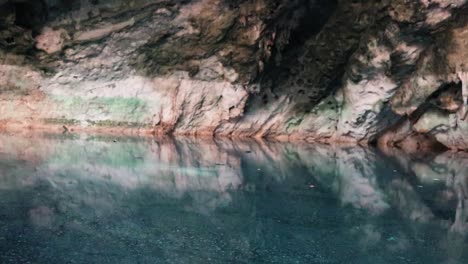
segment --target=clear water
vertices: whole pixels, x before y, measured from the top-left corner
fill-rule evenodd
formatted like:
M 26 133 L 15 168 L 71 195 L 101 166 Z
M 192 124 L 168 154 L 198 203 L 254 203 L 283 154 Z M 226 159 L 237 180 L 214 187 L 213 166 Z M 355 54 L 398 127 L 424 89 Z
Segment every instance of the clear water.
M 23 137 L 2 135 L 0 139 L 0 263 L 426 263 L 468 263 L 468 208 L 465 202 L 468 194 L 468 156 L 463 154 L 443 154 L 435 157 L 413 158 L 397 153 L 380 154 L 375 151 L 358 148 L 334 148 L 315 145 L 270 143 L 250 141 L 175 140 L 167 139 L 156 141 L 121 138 L 60 137 L 46 136 Z

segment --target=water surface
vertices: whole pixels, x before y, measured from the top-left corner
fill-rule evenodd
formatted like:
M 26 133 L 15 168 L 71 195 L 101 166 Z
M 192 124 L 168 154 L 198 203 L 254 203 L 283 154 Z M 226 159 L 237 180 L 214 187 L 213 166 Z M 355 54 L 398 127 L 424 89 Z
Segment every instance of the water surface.
M 286 144 L 249 141 L 174 139 L 148 140 L 128 138 L 102 138 L 79 136 L 21 136 L 0 135 L 0 263 L 426 263 L 468 263 L 468 208 L 466 204 L 468 193 L 468 154 L 446 154 L 422 158 L 408 157 L 400 153 L 383 154 L 373 150 L 358 148 L 336 148 L 318 145 Z

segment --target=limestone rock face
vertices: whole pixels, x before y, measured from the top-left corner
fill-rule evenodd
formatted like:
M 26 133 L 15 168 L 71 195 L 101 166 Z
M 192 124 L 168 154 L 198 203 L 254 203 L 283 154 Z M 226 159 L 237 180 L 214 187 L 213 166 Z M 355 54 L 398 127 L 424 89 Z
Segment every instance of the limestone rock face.
M 402 146 L 404 140 L 413 139 L 416 150 L 435 141 L 449 148 L 468 150 L 468 59 L 468 0 L 414 1 L 392 0 L 377 1 L 353 0 L 328 1 L 318 0 L 271 1 L 267 0 L 241 1 L 211 0 L 100 0 L 61 1 L 1 0 L 0 5 L 0 123 L 3 130 L 40 129 L 60 131 L 86 131 L 146 134 L 182 134 L 215 136 L 262 137 L 327 142 L 378 143 L 385 146 Z

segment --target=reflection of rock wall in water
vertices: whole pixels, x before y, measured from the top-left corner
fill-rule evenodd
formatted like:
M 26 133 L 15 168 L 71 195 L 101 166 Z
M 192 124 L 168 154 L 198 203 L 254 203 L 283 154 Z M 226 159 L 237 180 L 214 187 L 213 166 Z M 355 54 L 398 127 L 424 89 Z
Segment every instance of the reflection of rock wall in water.
M 103 185 L 114 186 L 115 191 L 122 189 L 128 191 L 144 188 L 149 188 L 160 191 L 173 198 L 182 198 L 187 194 L 194 199 L 194 206 L 201 210 L 206 210 L 230 202 L 230 196 L 228 190 L 233 189 L 238 189 L 242 181 L 242 176 L 238 171 L 240 160 L 221 152 L 215 146 L 208 144 L 198 144 L 192 147 L 192 143 L 166 141 L 152 143 L 145 141 L 132 140 L 119 142 L 107 141 L 94 141 L 66 139 L 59 140 L 51 139 L 41 140 L 42 144 L 36 145 L 36 138 L 23 139 L 19 141 L 11 141 L 3 136 L 2 149 L 8 153 L 14 152 L 19 161 L 26 160 L 28 166 L 18 168 L 13 171 L 2 171 L 3 188 L 13 187 L 18 184 L 31 185 L 39 184 L 44 181 L 65 193 L 74 190 L 76 184 L 84 184 L 86 188 L 93 188 L 94 182 L 100 189 Z M 204 197 L 195 193 L 209 194 L 213 197 Z M 15 175 L 25 175 L 18 180 Z M 75 190 L 79 196 L 80 190 Z
M 389 205 L 385 195 L 379 187 L 376 174 L 381 163 L 383 162 L 377 154 L 371 150 L 360 148 L 332 148 L 324 146 L 312 148 L 309 153 L 301 155 L 309 158 L 304 163 L 312 175 L 314 175 L 319 182 L 331 188 L 344 205 L 350 205 L 356 208 L 364 209 L 373 214 L 380 214 L 389 209 Z
M 411 248 L 410 238 L 400 232 L 389 237 L 384 223 L 378 223 L 389 214 L 399 214 L 410 223 L 433 225 L 451 232 L 441 246 L 454 245 L 443 249 L 458 254 L 456 241 L 468 231 L 466 212 L 466 158 L 460 154 L 444 154 L 427 161 L 413 159 L 400 155 L 394 160 L 369 149 L 271 143 L 258 141 L 230 141 L 179 139 L 164 139 L 158 140 L 57 137 L 17 137 L 2 135 L 0 139 L 0 192 L 6 204 L 24 204 L 17 213 L 25 211 L 29 220 L 37 229 L 60 233 L 62 228 L 76 230 L 83 234 L 96 232 L 100 222 L 112 222 L 112 218 L 125 219 L 139 210 L 148 210 L 149 217 L 160 230 L 167 230 L 167 242 L 181 248 L 186 238 L 182 238 L 173 229 L 179 223 L 177 217 L 187 212 L 208 217 L 215 212 L 225 215 L 226 219 L 213 218 L 213 225 L 238 227 L 243 238 L 229 241 L 232 245 L 245 251 L 241 254 L 250 254 L 252 232 L 267 229 L 271 223 L 261 221 L 262 210 L 274 212 L 281 216 L 281 221 L 304 221 L 288 218 L 288 211 L 305 210 L 304 207 L 292 208 L 282 207 L 282 195 L 300 190 L 317 196 L 317 202 L 342 206 L 343 213 L 362 215 L 365 222 L 360 222 L 347 234 L 355 237 L 364 250 L 382 246 L 395 251 Z M 126 229 L 130 234 L 117 234 L 119 228 L 103 231 L 106 235 L 139 237 L 147 223 L 136 224 L 132 221 Z M 167 215 L 163 212 L 149 210 L 152 200 L 159 206 L 182 209 Z M 267 195 L 259 195 L 255 203 L 246 198 L 264 190 Z M 321 199 L 321 192 L 330 193 L 333 201 Z M 303 205 L 313 213 L 315 204 Z M 127 208 L 127 203 L 138 207 Z M 393 244 L 387 239 L 398 239 Z M 203 254 L 211 257 L 209 250 Z M 275 234 L 268 234 L 274 240 Z
M 271 184 L 287 184 L 292 181 L 306 181 L 330 190 L 343 205 L 349 205 L 376 215 L 382 215 L 392 207 L 397 208 L 406 217 L 414 221 L 426 222 L 438 219 L 431 207 L 448 207 L 457 212 L 456 222 L 453 229 L 466 230 L 465 203 L 467 193 L 465 160 L 462 154 L 441 154 L 429 162 L 409 159 L 400 154 L 398 162 L 393 163 L 371 149 L 355 148 L 336 148 L 318 145 L 314 146 L 272 143 L 257 141 L 223 141 L 184 139 L 165 139 L 158 141 L 131 139 L 112 140 L 108 139 L 53 137 L 44 138 L 30 137 L 13 137 L 4 135 L 0 137 L 1 163 L 1 190 L 29 188 L 44 184 L 63 194 L 69 194 L 92 206 L 103 206 L 107 204 L 92 200 L 101 196 L 98 190 L 106 185 L 110 196 L 117 197 L 119 192 L 130 192 L 147 188 L 157 191 L 172 199 L 183 199 L 190 197 L 194 211 L 207 212 L 232 203 L 232 193 L 240 190 L 252 191 L 259 187 L 266 188 Z M 443 191 L 437 193 L 436 204 L 428 204 L 419 187 L 428 187 L 446 182 Z M 406 175 L 415 175 L 419 183 L 415 185 Z M 458 207 L 454 206 L 453 201 L 458 201 Z M 256 177 L 262 177 L 260 183 Z
M 468 208 L 467 204 L 468 198 L 468 169 L 466 165 L 468 161 L 468 156 L 464 153 L 453 153 L 447 152 L 429 160 L 416 160 L 405 166 L 409 172 L 414 175 L 421 184 L 429 186 L 441 186 L 442 190 L 438 192 L 432 198 L 435 202 L 434 206 L 441 208 L 449 207 L 456 212 L 453 216 L 454 221 L 451 225 L 450 229 L 456 233 L 466 234 L 468 231 Z

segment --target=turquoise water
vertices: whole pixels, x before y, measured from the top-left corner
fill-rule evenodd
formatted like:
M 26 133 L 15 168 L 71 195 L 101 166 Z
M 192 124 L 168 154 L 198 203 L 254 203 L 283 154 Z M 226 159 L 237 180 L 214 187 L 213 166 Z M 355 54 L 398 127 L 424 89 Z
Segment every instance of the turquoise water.
M 127 138 L 111 138 L 35 136 L 27 137 L 0 135 L 0 263 L 426 263 L 468 263 L 468 207 L 466 203 L 468 192 L 468 155 L 447 153 L 436 156 L 408 157 L 400 153 L 386 153 L 360 148 L 335 148 L 317 145 L 271 143 L 252 141 L 202 140 L 180 139 L 142 140 Z

